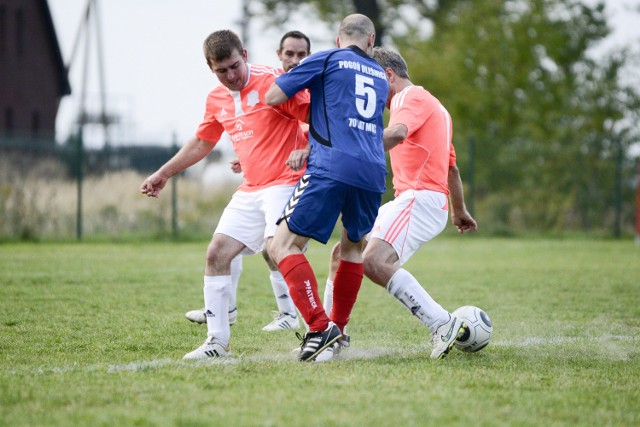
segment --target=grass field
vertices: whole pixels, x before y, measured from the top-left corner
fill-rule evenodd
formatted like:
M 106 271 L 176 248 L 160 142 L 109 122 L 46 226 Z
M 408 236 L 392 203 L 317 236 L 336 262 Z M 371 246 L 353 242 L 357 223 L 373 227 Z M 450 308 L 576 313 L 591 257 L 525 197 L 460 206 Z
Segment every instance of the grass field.
M 183 312 L 202 306 L 202 266 L 206 242 L 149 244 L 0 244 L 0 425 L 7 426 L 219 426 L 322 426 L 438 426 L 461 425 L 488 426 L 635 426 L 640 425 L 640 248 L 627 241 L 485 239 L 481 237 L 441 237 L 425 247 L 406 267 L 414 272 L 435 298 L 450 310 L 469 303 L 487 310 L 495 325 L 491 344 L 476 355 L 454 351 L 444 361 L 430 361 L 427 330 L 385 291 L 365 280 L 349 327 L 353 345 L 343 359 L 323 364 L 297 363 L 291 350 L 299 344 L 292 332 L 265 333 L 259 329 L 270 320 L 275 305 L 264 262 L 258 257 L 246 257 L 239 292 L 239 321 L 232 329 L 233 358 L 221 361 L 187 362 L 180 358 L 203 342 L 206 328 L 186 322 Z M 313 244 L 308 253 L 323 286 L 330 247 Z

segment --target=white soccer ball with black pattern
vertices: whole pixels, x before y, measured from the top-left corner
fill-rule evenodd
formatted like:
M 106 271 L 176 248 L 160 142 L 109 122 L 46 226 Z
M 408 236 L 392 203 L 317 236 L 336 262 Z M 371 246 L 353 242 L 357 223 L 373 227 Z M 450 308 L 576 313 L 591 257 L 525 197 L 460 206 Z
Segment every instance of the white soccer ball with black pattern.
M 493 330 L 493 326 L 490 318 L 483 310 L 475 306 L 464 306 L 455 310 L 451 315 L 464 319 L 468 329 L 454 344 L 457 349 L 466 352 L 476 352 L 481 350 L 489 344 Z

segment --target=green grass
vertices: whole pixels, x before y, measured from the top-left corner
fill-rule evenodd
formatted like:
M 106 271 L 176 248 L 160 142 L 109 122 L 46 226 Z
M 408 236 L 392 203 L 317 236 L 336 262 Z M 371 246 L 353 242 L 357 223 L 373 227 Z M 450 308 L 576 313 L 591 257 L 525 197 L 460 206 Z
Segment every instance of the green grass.
M 451 310 L 468 303 L 486 309 L 495 324 L 491 345 L 476 355 L 455 351 L 443 362 L 430 361 L 427 330 L 385 291 L 365 280 L 349 327 L 353 345 L 344 359 L 324 364 L 297 363 L 291 350 L 299 344 L 291 332 L 267 333 L 260 331 L 275 307 L 266 267 L 260 257 L 246 257 L 239 292 L 239 321 L 232 329 L 233 359 L 221 361 L 182 362 L 182 355 L 200 345 L 205 337 L 205 327 L 191 324 L 182 317 L 185 311 L 202 306 L 202 270 L 206 243 L 118 244 L 0 244 L 0 426 L 146 426 L 335 425 L 407 426 L 411 425 L 630 426 L 640 425 L 640 248 L 627 241 L 485 239 L 465 236 L 460 238 L 443 237 L 425 246 L 407 266 L 442 305 Z M 323 286 L 330 248 L 313 243 L 308 254 Z

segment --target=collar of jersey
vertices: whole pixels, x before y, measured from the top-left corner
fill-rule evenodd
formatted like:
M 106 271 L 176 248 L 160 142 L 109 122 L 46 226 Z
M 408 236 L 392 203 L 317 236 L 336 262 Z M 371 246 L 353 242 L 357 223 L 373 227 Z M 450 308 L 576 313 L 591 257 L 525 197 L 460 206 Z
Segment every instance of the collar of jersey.
M 347 46 L 346 49 L 350 49 L 362 56 L 368 58 L 370 58 L 362 49 L 355 45 L 349 45 L 351 46 Z

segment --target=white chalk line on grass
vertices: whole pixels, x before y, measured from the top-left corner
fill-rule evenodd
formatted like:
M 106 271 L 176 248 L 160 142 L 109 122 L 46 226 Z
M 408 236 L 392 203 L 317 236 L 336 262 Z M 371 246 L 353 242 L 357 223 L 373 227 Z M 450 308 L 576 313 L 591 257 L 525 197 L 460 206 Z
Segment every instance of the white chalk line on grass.
M 616 335 L 605 335 L 601 336 L 556 336 L 534 337 L 522 337 L 522 339 L 513 338 L 508 340 L 491 340 L 491 346 L 524 347 L 554 345 L 561 345 L 573 343 L 593 342 L 594 343 L 617 341 L 640 341 L 640 336 Z
M 122 365 L 113 365 L 108 368 L 109 373 L 128 371 L 135 372 L 171 365 L 180 366 L 196 366 L 229 365 L 241 363 L 264 363 L 297 361 L 294 356 L 284 353 L 276 354 L 259 354 L 245 357 L 241 355 L 217 359 L 208 359 L 196 361 L 189 361 L 168 359 L 145 362 L 138 362 Z M 550 337 L 525 337 L 521 340 L 498 340 L 490 342 L 492 346 L 511 347 L 552 346 L 589 342 L 595 343 L 617 341 L 627 342 L 640 341 L 640 336 L 607 335 L 592 337 L 570 337 L 566 336 Z M 350 348 L 343 352 L 336 360 L 370 360 L 393 355 L 410 356 L 431 351 L 422 346 L 411 350 L 384 348 Z
M 230 357 L 200 360 L 169 359 L 169 358 L 110 365 L 106 368 L 106 373 L 133 372 L 140 372 L 174 366 L 179 367 L 197 367 L 235 365 L 241 363 L 285 363 L 289 362 L 298 363 L 295 353 L 267 353 L 245 356 L 241 353 L 235 354 Z M 577 343 L 630 342 L 640 341 L 640 336 L 616 335 L 586 337 L 568 336 L 546 337 L 524 337 L 520 339 L 498 340 L 492 340 L 491 346 L 510 347 L 556 346 Z M 425 354 L 429 352 L 427 346 L 423 345 L 413 349 L 401 348 L 349 348 L 335 360 L 369 360 L 389 356 L 412 356 L 418 354 Z M 25 373 L 39 375 L 54 373 L 85 372 L 96 372 L 105 371 L 105 367 L 100 365 L 82 365 L 78 363 L 66 366 L 46 368 L 45 367 L 8 370 L 8 374 L 18 374 Z
M 299 363 L 295 356 L 286 353 L 268 354 L 264 353 L 245 357 L 241 355 L 228 357 L 198 360 L 193 361 L 189 360 L 181 360 L 165 359 L 148 361 L 136 362 L 120 365 L 111 365 L 107 371 L 109 373 L 124 372 L 136 372 L 168 366 L 187 366 L 196 367 L 209 366 L 232 365 L 240 363 L 255 363 L 292 362 Z M 397 354 L 407 355 L 407 353 L 387 348 L 369 349 L 351 349 L 351 348 L 335 359 L 340 360 L 358 359 L 362 360 L 371 359 Z M 419 353 L 420 351 L 410 352 L 413 353 Z

